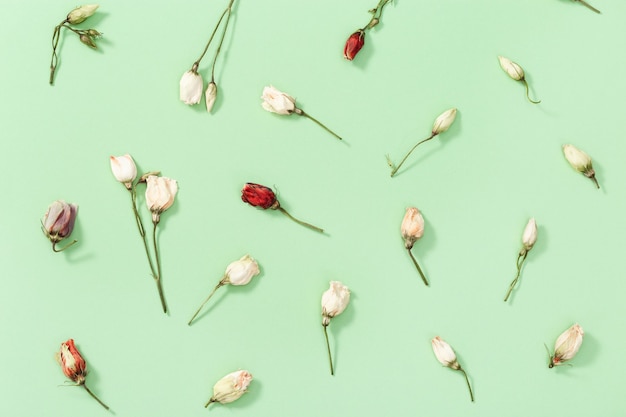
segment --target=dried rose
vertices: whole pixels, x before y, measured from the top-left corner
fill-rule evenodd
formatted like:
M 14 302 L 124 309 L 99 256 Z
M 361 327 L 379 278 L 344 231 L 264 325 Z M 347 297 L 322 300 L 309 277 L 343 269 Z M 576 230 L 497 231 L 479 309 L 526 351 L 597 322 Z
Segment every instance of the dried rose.
M 133 159 L 131 155 L 127 154 L 117 157 L 111 155 L 110 160 L 111 169 L 116 180 L 120 182 L 126 186 L 126 188 L 130 190 L 137 175 L 137 168 Z
M 434 353 L 437 359 L 441 364 L 454 370 L 462 372 L 466 380 L 472 403 L 474 400 L 473 392 L 469 382 L 468 375 L 458 362 L 455 354 L 453 350 L 450 345 L 443 340 L 438 336 L 431 340 L 431 342 Z
M 397 166 L 392 162 L 389 156 L 387 156 L 387 163 L 392 170 L 391 177 L 393 177 L 410 155 L 419 145 L 432 139 L 442 133 L 448 130 L 455 120 L 457 112 L 457 108 L 452 108 L 447 110 L 438 116 L 435 121 L 429 137 L 419 142 L 408 152 Z
M 216 383 L 213 388 L 213 395 L 205 405 L 206 409 L 211 403 L 216 402 L 223 404 L 230 403 L 238 399 L 247 392 L 248 387 L 254 377 L 246 370 L 240 370 L 231 373 L 225 376 Z
M 87 366 L 85 361 L 75 346 L 73 338 L 61 344 L 60 350 L 56 353 L 56 358 L 64 374 L 73 382 L 78 386 L 82 386 L 86 391 L 106 409 L 110 408 L 100 400 L 85 384 L 85 380 L 87 373 Z
M 204 306 L 219 288 L 227 284 L 239 286 L 248 284 L 252 278 L 260 273 L 259 267 L 256 261 L 248 255 L 244 255 L 243 257 L 236 261 L 230 263 L 227 267 L 224 275 L 220 281 L 205 300 L 203 302 L 187 324 L 191 325 L 192 322 Z
M 74 204 L 69 204 L 62 200 L 57 200 L 50 205 L 42 220 L 42 227 L 45 235 L 52 242 L 52 248 L 54 252 L 60 252 L 77 243 L 77 240 L 74 240 L 60 249 L 56 248 L 57 243 L 70 236 L 73 230 L 77 214 L 78 206 Z
M 415 242 L 423 236 L 424 230 L 424 220 L 422 215 L 416 207 L 408 207 L 406 210 L 401 226 L 401 234 L 404 240 L 405 246 L 413 262 L 425 285 L 428 286 L 428 282 L 421 268 L 413 255 L 411 250 L 413 247 Z
M 563 365 L 563 363 L 574 358 L 581 346 L 583 341 L 584 332 L 581 326 L 577 324 L 575 324 L 560 335 L 556 341 L 554 354 L 550 356 L 549 368 L 553 368 L 555 366 Z
M 295 218 L 286 211 L 280 204 L 276 197 L 275 193 L 268 187 L 254 183 L 246 183 L 242 190 L 242 201 L 251 205 L 265 210 L 266 209 L 278 210 L 297 223 L 316 231 L 323 233 L 323 229 L 317 227 Z
M 146 197 L 146 203 L 150 211 L 152 212 L 153 222 L 157 224 L 160 220 L 160 214 L 167 210 L 173 204 L 178 188 L 177 181 L 169 178 L 151 175 L 146 179 L 147 185 L 145 199 Z
M 322 323 L 324 331 L 329 359 L 330 369 L 331 375 L 334 375 L 334 370 L 330 347 L 327 330 L 330 320 L 343 312 L 348 305 L 350 298 L 350 292 L 349 288 L 338 281 L 330 281 L 330 288 L 323 293 L 321 301 L 322 311 Z
M 516 285 L 519 279 L 521 272 L 522 267 L 527 256 L 529 251 L 531 250 L 535 243 L 537 238 L 537 227 L 535 219 L 531 218 L 528 222 L 524 230 L 522 237 L 522 248 L 519 253 L 516 263 L 517 269 L 517 273 L 515 278 L 511 283 L 507 292 L 504 299 L 505 303 L 507 301 L 512 291 Z
M 188 105 L 193 105 L 199 103 L 202 97 L 203 83 L 202 77 L 197 71 L 197 67 L 185 72 L 181 78 L 179 85 L 179 99 Z
M 595 170 L 593 169 L 591 157 L 581 150 L 570 144 L 565 144 L 567 145 L 563 145 L 563 152 L 565 157 L 572 167 L 576 170 L 592 180 L 598 189 L 600 188 L 599 184 L 595 176 Z
M 351 35 L 346 42 L 344 49 L 344 58 L 348 60 L 352 61 L 364 45 L 365 39 L 365 30 L 359 29 Z
M 308 118 L 326 130 L 338 139 L 341 140 L 342 138 L 319 121 L 296 106 L 294 98 L 270 85 L 271 86 L 265 86 L 261 97 L 263 101 L 261 104 L 264 109 L 269 112 L 281 115 L 287 115 L 296 114 Z

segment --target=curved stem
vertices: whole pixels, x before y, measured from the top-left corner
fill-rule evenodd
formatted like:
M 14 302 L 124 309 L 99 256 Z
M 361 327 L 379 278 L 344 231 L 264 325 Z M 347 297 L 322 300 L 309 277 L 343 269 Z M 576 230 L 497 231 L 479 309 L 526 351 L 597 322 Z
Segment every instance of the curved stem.
M 342 140 L 342 137 L 341 137 L 312 116 L 305 112 L 301 109 L 296 109 L 296 114 L 303 116 L 311 120 L 323 128 L 337 138 L 337 139 Z
M 520 252 L 517 259 L 516 263 L 517 269 L 517 273 L 514 279 L 511 283 L 504 299 L 505 303 L 507 301 L 518 281 L 520 276 L 522 267 L 528 253 L 528 251 L 524 251 L 524 253 Z
M 391 164 L 389 160 L 389 163 L 392 168 L 391 177 L 393 177 L 410 155 L 419 145 L 434 138 L 436 135 L 435 133 L 431 133 L 433 134 L 429 137 L 417 143 L 405 156 L 398 165 L 394 167 L 392 163 Z
M 330 370 L 331 375 L 334 375 L 334 371 L 331 353 L 328 335 L 327 330 L 327 326 L 323 326 L 326 342 L 327 346 L 328 358 L 329 358 Z
M 52 244 L 52 248 L 54 252 L 61 252 L 65 250 L 79 241 L 75 240 L 73 240 L 73 241 L 59 249 L 56 248 L 56 244 L 59 242 L 54 241 Z
M 601 12 L 599 10 L 592 6 L 584 0 L 573 0 L 579 2 L 591 10 L 599 14 L 601 14 Z
M 527 99 L 532 103 L 534 104 L 538 104 L 542 101 L 541 100 L 537 101 L 532 100 L 529 96 L 529 86 L 527 82 L 523 77 L 521 80 L 525 86 Z
M 131 199 L 132 207 L 138 229 L 143 242 L 144 247 L 149 264 L 152 276 L 156 280 L 159 276 L 154 267 L 151 255 L 150 254 L 145 234 L 145 229 L 138 211 L 136 201 L 136 185 L 133 184 L 130 190 L 131 195 Z
M 472 403 L 473 401 L 474 403 L 474 398 L 472 389 L 469 381 L 468 376 L 464 369 L 460 368 L 459 367 L 459 371 L 461 371 L 465 377 L 466 382 L 468 387 Z
M 284 214 L 297 223 L 304 226 L 321 233 L 325 232 L 324 231 L 324 230 L 318 227 L 312 225 L 308 223 L 302 221 L 294 217 L 287 212 L 284 208 L 280 207 L 276 208 Z
M 52 54 L 50 66 L 50 71 L 49 84 L 51 85 L 53 84 L 55 72 L 58 60 L 58 56 L 56 52 L 60 38 L 60 33 L 61 27 L 67 22 L 67 18 L 60 23 L 60 24 L 56 26 L 53 32 L 52 41 L 52 45 L 53 49 Z
M 412 260 L 420 275 L 423 281 L 426 286 L 429 286 L 429 284 L 423 272 L 415 258 L 412 253 L 411 249 L 406 248 L 408 249 L 407 250 L 411 259 Z
M 595 176 L 595 171 L 591 170 L 593 171 L 583 173 L 586 177 L 591 179 L 598 189 L 600 189 L 600 186 Z
M 205 305 L 219 288 L 224 285 L 225 285 L 224 279 L 222 279 L 215 287 L 209 295 L 203 302 L 194 314 L 190 320 L 189 319 L 188 325 L 191 325 L 192 322 L 196 317 Z
M 83 385 L 82 385 L 87 392 L 101 405 L 107 410 L 109 410 L 109 406 L 108 406 L 99 399 L 84 383 Z
M 212 65 L 211 76 L 211 81 L 214 82 L 214 77 L 215 65 L 223 43 L 227 30 L 229 22 L 231 15 L 231 7 L 234 1 L 235 0 L 230 0 L 230 2 L 225 12 L 226 13 L 227 11 L 227 17 L 220 41 L 220 42 L 216 51 Z
M 153 236 L 152 234 L 154 251 L 157 267 L 157 276 L 155 279 L 160 299 L 164 313 L 167 313 L 167 308 L 163 292 L 161 281 L 161 269 L 160 260 L 157 242 L 156 238 L 157 222 L 153 222 L 154 227 L 153 228 Z
M 228 6 L 224 11 L 221 16 L 212 33 L 202 53 L 199 58 L 195 61 L 193 67 L 197 68 L 198 67 L 200 62 L 203 58 L 207 51 L 209 46 L 213 39 L 213 38 L 217 31 L 224 17 L 229 11 L 232 4 L 234 0 L 230 0 L 230 2 Z

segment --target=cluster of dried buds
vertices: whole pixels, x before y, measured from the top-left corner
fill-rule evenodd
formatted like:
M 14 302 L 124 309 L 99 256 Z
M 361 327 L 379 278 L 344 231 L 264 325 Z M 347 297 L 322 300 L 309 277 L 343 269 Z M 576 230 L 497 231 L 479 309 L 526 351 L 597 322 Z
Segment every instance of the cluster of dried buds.
M 152 275 L 156 283 L 163 311 L 168 312 L 162 288 L 161 277 L 161 265 L 157 239 L 157 226 L 160 221 L 162 213 L 171 207 L 174 202 L 178 189 L 177 181 L 166 177 L 159 176 L 160 172 L 154 171 L 144 174 L 137 180 L 137 168 L 130 154 L 116 157 L 111 155 L 110 162 L 112 172 L 117 181 L 123 184 L 130 194 L 134 217 L 145 251 Z M 153 226 L 152 237 L 152 247 L 154 254 L 155 262 L 153 262 L 149 247 L 143 222 L 137 207 L 137 188 L 138 184 L 146 184 L 145 200 L 147 207 L 151 213 Z
M 74 204 L 69 204 L 62 200 L 57 200 L 50 205 L 42 220 L 42 229 L 45 236 L 49 239 L 52 244 L 52 248 L 54 252 L 60 252 L 77 243 L 76 239 L 57 250 L 56 244 L 69 237 L 73 230 L 78 210 L 78 206 Z
M 228 5 L 221 15 L 201 55 L 192 65 L 191 69 L 185 72 L 182 77 L 179 84 L 179 99 L 188 105 L 193 105 L 198 104 L 201 100 L 203 92 L 203 80 L 198 71 L 200 63 L 207 51 L 216 33 L 224 20 L 224 25 L 220 40 L 214 56 L 211 68 L 211 79 L 205 92 L 205 100 L 207 112 L 211 113 L 213 107 L 217 98 L 217 94 L 218 90 L 215 81 L 215 65 L 223 44 L 232 12 L 232 6 L 235 0 L 229 0 Z
M 70 12 L 63 21 L 60 22 L 54 29 L 52 39 L 52 44 L 53 48 L 50 66 L 50 72 L 49 83 L 53 85 L 56 68 L 58 63 L 58 57 L 57 50 L 62 29 L 69 30 L 77 35 L 82 43 L 93 49 L 97 48 L 95 41 L 103 35 L 95 29 L 77 29 L 69 25 L 75 25 L 83 22 L 95 13 L 99 6 L 98 4 L 91 4 L 77 7 Z
M 357 30 L 349 36 L 344 47 L 344 58 L 348 60 L 352 61 L 364 45 L 366 31 L 378 25 L 382 16 L 384 6 L 393 0 L 380 0 L 375 8 L 368 11 L 372 14 L 371 20 L 363 27 Z

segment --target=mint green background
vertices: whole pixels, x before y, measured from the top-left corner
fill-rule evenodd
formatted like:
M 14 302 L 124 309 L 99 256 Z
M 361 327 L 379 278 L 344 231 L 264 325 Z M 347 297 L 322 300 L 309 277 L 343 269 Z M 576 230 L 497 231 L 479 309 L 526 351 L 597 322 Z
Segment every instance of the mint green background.
M 189 108 L 178 101 L 178 80 L 198 56 L 227 1 L 147 2 L 103 1 L 97 14 L 84 23 L 106 34 L 93 52 L 65 33 L 55 87 L 47 84 L 52 29 L 76 4 L 69 2 L 4 0 L 1 5 L 3 183 L 0 312 L 3 342 L 0 348 L 0 414 L 17 417 L 107 415 L 84 391 L 61 387 L 65 379 L 53 357 L 61 342 L 73 337 L 89 364 L 88 386 L 112 407 L 115 416 L 408 416 L 436 414 L 446 416 L 623 416 L 626 410 L 623 391 L 625 330 L 624 267 L 626 147 L 623 128 L 626 56 L 624 51 L 626 3 L 607 0 L 592 0 L 602 16 L 567 0 L 480 0 L 396 1 L 386 8 L 382 23 L 367 34 L 366 45 L 353 63 L 342 59 L 344 40 L 367 20 L 376 0 L 238 1 L 216 74 L 220 97 L 211 116 L 200 105 Z M 132 217 L 127 191 L 110 175 L 108 156 L 132 153 L 142 171 L 157 170 L 179 181 L 180 191 L 174 206 L 163 215 L 159 236 L 165 293 L 172 314 L 163 316 Z M 48 205 L 58 198 L 80 205 L 75 232 L 79 244 L 62 254 L 53 254 L 38 225 Z M 227 264 L 247 253 L 258 259 L 263 273 L 246 287 L 223 287 L 192 327 L 185 323 L 219 278 Z M 320 315 L 320 298 L 330 280 L 340 280 L 352 289 L 351 305 L 329 327 L 337 375 L 329 375 Z M 240 188 L 249 180 L 277 188 L 281 202 L 293 215 L 327 229 L 323 236 L 296 225 L 277 212 L 261 212 L 240 202 Z M 268 114 L 260 107 L 261 90 L 270 83 L 296 97 L 300 106 L 346 138 L 343 144 L 306 119 Z M 551 348 L 558 335 L 576 321 L 585 328 L 585 340 L 573 366 L 548 370 L 544 342 Z M 398 230 L 407 205 L 422 209 L 427 231 L 413 249 L 432 284 L 424 287 L 404 250 Z M 248 369 L 255 377 L 248 394 L 236 403 L 202 408 L 218 378 L 236 369 Z M 451 130 L 419 148 L 392 180 L 383 155 L 389 153 L 396 161 L 417 141 L 427 136 L 436 116 L 452 106 L 460 110 Z M 540 234 L 509 304 L 501 301 L 513 276 L 522 230 L 531 215 L 537 219 Z M 442 367 L 432 354 L 430 339 L 438 335 L 450 343 L 470 376 L 477 402 L 471 404 L 462 375 Z M 602 190 L 567 165 L 559 147 L 569 142 L 591 154 Z M 537 107 L 526 101 L 522 85 L 508 78 L 498 66 L 497 54 L 518 62 L 526 71 L 533 97 L 543 100 Z M 200 66 L 206 82 L 212 52 Z

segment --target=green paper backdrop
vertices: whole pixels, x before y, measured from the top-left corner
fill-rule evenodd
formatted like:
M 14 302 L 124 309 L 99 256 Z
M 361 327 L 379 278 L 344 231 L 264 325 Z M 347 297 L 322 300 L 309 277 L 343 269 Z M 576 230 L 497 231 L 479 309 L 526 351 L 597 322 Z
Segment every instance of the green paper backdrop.
M 88 385 L 119 416 L 218 416 L 548 416 L 623 416 L 626 412 L 623 390 L 625 327 L 624 234 L 626 151 L 623 129 L 626 3 L 608 0 L 591 0 L 601 16 L 570 0 L 395 1 L 385 8 L 381 24 L 366 34 L 366 45 L 352 63 L 341 58 L 346 37 L 366 23 L 377 0 L 238 1 L 215 74 L 220 94 L 212 115 L 178 101 L 178 80 L 199 55 L 227 0 L 171 2 L 104 0 L 96 14 L 80 26 L 104 32 L 97 51 L 89 50 L 68 32 L 63 34 L 55 86 L 48 86 L 52 28 L 77 4 L 72 2 L 4 0 L 0 6 L 4 20 L 0 28 L 3 179 L 0 311 L 3 342 L 0 347 L 0 414 L 11 417 L 110 415 L 80 389 L 68 387 L 53 356 L 62 341 L 73 337 L 89 365 Z M 128 194 L 110 173 L 108 157 L 132 153 L 141 171 L 156 170 L 180 182 L 176 204 L 163 215 L 159 234 L 165 295 L 172 313 L 163 315 L 132 216 Z M 38 224 L 48 205 L 59 198 L 80 206 L 74 236 L 80 242 L 65 253 L 53 254 Z M 329 327 L 336 374 L 330 377 L 321 323 L 320 299 L 330 280 L 340 280 L 352 289 L 351 305 Z M 185 323 L 221 277 L 227 264 L 247 253 L 258 260 L 263 273 L 247 287 L 222 287 L 191 328 Z M 297 225 L 279 213 L 258 211 L 240 201 L 241 186 L 249 180 L 276 188 L 282 205 L 297 217 L 326 229 L 324 236 Z M 341 143 L 306 118 L 271 115 L 260 107 L 262 88 L 269 83 L 297 98 L 299 105 L 345 138 Z M 218 378 L 237 369 L 248 369 L 255 377 L 248 394 L 234 404 L 204 407 Z M 585 340 L 572 365 L 548 370 L 544 342 L 551 348 L 559 334 L 577 321 L 585 330 Z M 413 251 L 432 284 L 425 288 L 404 249 L 398 230 L 406 207 L 419 206 L 427 225 Z M 390 179 L 385 154 L 397 161 L 416 142 L 428 136 L 435 117 L 452 106 L 459 110 L 452 129 L 418 148 L 394 179 Z M 536 218 L 540 233 L 509 304 L 501 301 L 514 274 L 522 231 L 530 216 Z M 438 335 L 451 344 L 470 377 L 477 402 L 470 403 L 463 376 L 437 363 L 429 340 Z M 601 190 L 568 165 L 560 150 L 570 142 L 592 156 Z M 508 78 L 497 63 L 501 54 L 523 66 L 538 106 L 526 101 L 523 85 Z M 199 69 L 206 82 L 210 73 L 211 49 Z M 140 193 L 141 211 L 150 221 Z

